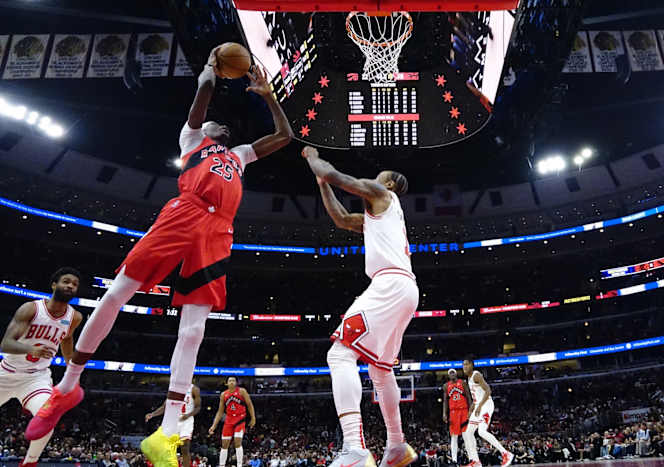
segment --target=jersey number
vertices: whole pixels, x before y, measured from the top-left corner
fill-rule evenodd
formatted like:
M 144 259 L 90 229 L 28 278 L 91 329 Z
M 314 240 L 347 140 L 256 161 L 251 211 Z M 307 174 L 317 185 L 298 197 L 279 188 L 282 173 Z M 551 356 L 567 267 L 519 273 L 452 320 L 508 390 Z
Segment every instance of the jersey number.
M 452 399 L 453 401 L 457 401 L 460 400 L 460 395 L 458 393 L 454 393 L 456 394 L 453 394 Z
M 40 357 L 36 357 L 29 354 L 26 355 L 26 360 L 29 362 L 34 363 L 38 362 L 41 358 Z M 42 344 L 38 343 L 39 344 L 35 344 L 35 346 L 42 346 Z
M 230 182 L 233 179 L 234 169 L 233 165 L 222 160 L 218 157 L 214 157 L 213 160 L 216 164 L 210 167 L 210 171 L 220 176 L 225 180 Z

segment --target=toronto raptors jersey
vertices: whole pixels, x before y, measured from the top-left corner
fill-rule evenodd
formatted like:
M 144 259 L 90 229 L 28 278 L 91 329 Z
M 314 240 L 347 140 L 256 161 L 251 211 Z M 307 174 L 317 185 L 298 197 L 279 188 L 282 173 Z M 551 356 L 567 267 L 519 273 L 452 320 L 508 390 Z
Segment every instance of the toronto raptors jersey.
M 378 271 L 395 268 L 404 270 L 412 274 L 409 245 L 407 237 L 404 215 L 397 195 L 390 190 L 391 202 L 386 211 L 376 216 L 372 215 L 365 210 L 363 231 L 365 248 L 365 273 L 372 278 Z
M 449 381 L 447 384 L 447 390 L 449 409 L 452 410 L 468 409 L 468 402 L 465 396 L 463 384 L 461 380 L 458 379 L 454 382 Z
M 68 306 L 65 314 L 58 318 L 52 316 L 46 306 L 46 301 L 44 299 L 33 302 L 36 304 L 36 312 L 25 333 L 17 341 L 32 346 L 44 346 L 57 353 L 61 342 L 69 332 L 75 311 L 73 307 Z M 51 359 L 33 357 L 32 355 L 18 354 L 8 354 L 3 361 L 3 365 L 14 371 L 31 372 L 43 370 L 49 367 L 51 363 Z
M 469 387 L 472 397 L 474 403 L 477 404 L 482 401 L 485 395 L 485 390 L 478 384 L 474 382 L 475 375 L 480 373 L 478 371 L 474 371 L 468 381 Z M 487 400 L 491 400 L 490 396 Z
M 191 129 L 186 123 L 180 135 L 181 157 L 182 170 L 178 182 L 179 193 L 190 192 L 209 203 L 230 219 L 234 218 L 242 197 L 242 184 L 241 179 L 246 164 L 257 159 L 251 145 L 242 145 L 229 149 L 204 135 L 201 129 Z
M 183 407 L 182 405 L 182 414 L 186 414 L 191 413 L 193 412 L 195 407 L 193 393 L 192 395 L 193 388 L 193 384 L 191 384 L 185 395 Z
M 228 417 L 239 418 L 246 416 L 246 407 L 244 399 L 240 392 L 240 388 L 238 387 L 232 392 L 228 390 L 224 392 L 224 398 L 225 412 Z

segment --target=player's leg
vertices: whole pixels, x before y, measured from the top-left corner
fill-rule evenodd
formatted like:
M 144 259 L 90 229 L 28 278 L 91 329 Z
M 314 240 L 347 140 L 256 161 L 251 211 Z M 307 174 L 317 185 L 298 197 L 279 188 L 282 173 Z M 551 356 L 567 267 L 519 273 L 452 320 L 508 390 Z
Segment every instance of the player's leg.
M 362 388 L 357 365 L 358 355 L 351 349 L 336 341 L 330 348 L 327 355 L 327 362 L 330 369 L 334 402 L 342 429 L 344 450 L 365 449 L 365 445 L 360 407 L 362 394 Z
M 232 431 L 230 436 L 227 435 L 226 423 L 222 432 L 222 438 L 220 454 L 219 465 L 221 467 L 225 467 L 228 457 L 228 453 L 232 438 Z
M 183 438 L 181 447 L 182 463 L 182 467 L 190 467 L 191 465 L 190 443 L 190 439 L 184 439 Z
M 462 434 L 467 455 L 470 461 L 470 465 L 482 466 L 479 458 L 475 436 L 475 432 L 477 429 L 477 423 L 470 421 L 466 430 Z
M 235 451 L 236 455 L 237 467 L 243 467 L 243 450 L 242 443 L 244 431 L 244 422 L 242 428 L 236 427 L 236 431 L 234 435 L 234 443 Z
M 458 461 L 458 435 L 454 434 L 450 434 L 450 439 L 451 455 L 453 463 L 457 463 Z
M 386 426 L 387 434 L 387 438 L 386 449 L 404 443 L 400 410 L 400 400 L 401 396 L 394 372 L 379 369 L 371 364 L 369 367 L 369 374 L 379 399 L 379 406 Z
M 32 385 L 28 386 L 29 392 L 20 400 L 24 409 L 35 415 L 43 405 L 50 397 L 52 384 L 49 373 L 48 378 L 39 378 L 44 380 L 42 384 Z M 47 434 L 40 438 L 30 442 L 28 449 L 22 464 L 25 465 L 38 462 L 41 455 L 53 433 L 51 429 Z
M 494 407 L 493 402 L 489 399 L 482 408 L 481 419 L 478 425 L 478 432 L 479 436 L 488 442 L 501 453 L 502 461 L 501 466 L 506 467 L 511 464 L 514 457 L 514 455 L 508 452 L 502 445 L 495 436 L 488 431 L 492 414 L 493 414 Z

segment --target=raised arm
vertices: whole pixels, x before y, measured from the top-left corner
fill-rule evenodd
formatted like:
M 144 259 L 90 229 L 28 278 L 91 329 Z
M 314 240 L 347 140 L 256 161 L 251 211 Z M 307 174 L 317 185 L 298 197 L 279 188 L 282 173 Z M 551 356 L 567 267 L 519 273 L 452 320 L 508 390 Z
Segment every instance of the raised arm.
M 318 182 L 323 203 L 328 213 L 337 227 L 361 233 L 363 232 L 364 215 L 355 213 L 349 213 L 336 197 L 331 187 L 328 183 L 317 177 L 317 182 Z
M 61 342 L 60 346 L 62 354 L 66 362 L 70 361 L 74 354 L 74 339 L 73 339 L 75 331 L 82 321 L 82 314 L 76 310 L 72 319 L 72 323 L 70 327 L 69 332 Z
M 371 204 L 380 199 L 389 199 L 389 191 L 382 185 L 374 180 L 360 179 L 351 176 L 338 171 L 332 164 L 320 158 L 316 149 L 307 145 L 302 151 L 302 155 L 307 161 L 313 173 L 322 180 L 327 183 L 338 187 L 348 192 L 356 195 L 364 199 Z
M 255 412 L 253 404 L 250 396 L 246 389 L 242 388 L 241 387 L 240 392 L 244 399 L 250 416 L 249 428 L 253 428 L 255 426 L 256 422 Z
M 193 102 L 189 111 L 188 122 L 189 127 L 193 129 L 199 129 L 205 121 L 209 105 L 213 95 L 216 81 L 216 76 L 213 69 L 216 65 L 216 60 L 215 49 L 213 49 L 207 62 L 198 78 L 198 88 Z
M 27 302 L 20 306 L 15 313 L 13 318 L 7 328 L 0 345 L 0 350 L 9 354 L 25 354 L 37 358 L 51 358 L 55 355 L 53 350 L 43 346 L 35 346 L 22 343 L 17 340 L 28 330 L 30 323 L 38 310 L 34 302 Z
M 251 71 L 247 74 L 250 80 L 250 85 L 247 89 L 247 91 L 253 92 L 263 97 L 272 115 L 275 128 L 275 133 L 265 136 L 255 141 L 252 145 L 258 159 L 266 156 L 284 147 L 289 144 L 293 137 L 293 132 L 286 116 L 283 110 L 272 94 L 265 70 L 262 70 L 258 67 L 254 66 Z

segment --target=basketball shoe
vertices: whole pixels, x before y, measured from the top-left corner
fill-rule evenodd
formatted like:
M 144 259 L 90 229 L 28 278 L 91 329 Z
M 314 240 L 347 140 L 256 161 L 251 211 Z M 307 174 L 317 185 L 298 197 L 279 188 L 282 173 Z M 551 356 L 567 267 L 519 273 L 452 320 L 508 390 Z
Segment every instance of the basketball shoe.
M 404 442 L 385 450 L 383 457 L 380 463 L 380 467 L 405 467 L 418 459 L 418 455 L 410 445 Z
M 177 433 L 167 437 L 160 426 L 152 435 L 142 441 L 140 445 L 142 452 L 155 467 L 178 467 L 177 449 L 182 443 Z
M 514 454 L 509 452 L 505 452 L 502 454 L 502 458 L 501 467 L 508 467 L 512 462 L 514 458 Z
M 81 402 L 84 397 L 84 390 L 77 384 L 72 391 L 62 394 L 55 386 L 50 397 L 31 420 L 26 428 L 25 437 L 28 440 L 33 441 L 41 438 L 53 430 L 62 416 Z
M 329 467 L 376 467 L 376 464 L 372 454 L 368 449 L 352 449 L 348 450 L 343 450 L 334 460 Z

